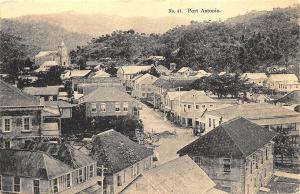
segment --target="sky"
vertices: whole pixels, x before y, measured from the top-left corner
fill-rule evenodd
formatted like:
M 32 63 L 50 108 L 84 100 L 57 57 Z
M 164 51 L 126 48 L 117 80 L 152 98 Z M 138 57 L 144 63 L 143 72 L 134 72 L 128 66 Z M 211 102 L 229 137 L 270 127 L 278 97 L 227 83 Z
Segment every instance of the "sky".
M 192 20 L 197 20 L 210 19 L 215 20 L 219 19 L 224 20 L 224 19 L 255 10 L 259 11 L 262 10 L 271 10 L 275 7 L 287 7 L 299 3 L 300 0 L 0 0 L 0 18 L 11 18 L 25 15 L 42 14 L 56 13 L 68 11 L 73 11 L 86 14 L 97 13 L 112 15 L 117 15 L 125 17 L 129 17 L 142 16 L 152 18 L 157 18 L 167 16 L 183 17 Z M 206 9 L 217 9 L 221 11 L 218 13 L 200 13 L 201 8 Z M 176 9 L 181 9 L 183 13 L 169 13 L 169 9 L 178 10 Z M 189 8 L 194 10 L 198 9 L 198 13 L 187 13 Z

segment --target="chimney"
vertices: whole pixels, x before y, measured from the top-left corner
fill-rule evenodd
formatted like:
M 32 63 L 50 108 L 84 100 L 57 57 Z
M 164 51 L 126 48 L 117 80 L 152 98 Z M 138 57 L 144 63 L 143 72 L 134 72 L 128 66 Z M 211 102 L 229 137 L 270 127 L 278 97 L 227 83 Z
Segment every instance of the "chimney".
M 176 65 L 177 67 L 176 63 L 170 63 L 170 68 L 169 68 L 171 72 L 172 70 L 172 72 L 176 70 Z

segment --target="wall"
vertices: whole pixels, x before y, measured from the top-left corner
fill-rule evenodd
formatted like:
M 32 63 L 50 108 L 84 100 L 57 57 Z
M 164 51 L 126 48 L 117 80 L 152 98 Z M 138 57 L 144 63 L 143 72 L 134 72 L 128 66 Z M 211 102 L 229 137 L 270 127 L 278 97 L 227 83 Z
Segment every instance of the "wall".
M 92 103 L 85 103 L 86 107 L 86 115 L 87 117 L 106 116 L 124 116 L 128 114 L 133 115 L 134 115 L 134 109 L 135 107 L 137 111 L 138 109 L 138 105 L 136 102 L 130 101 L 132 102 L 128 102 L 128 111 L 124 111 L 124 102 L 96 102 L 97 112 L 92 112 Z M 105 103 L 106 105 L 106 110 L 105 112 L 101 112 L 100 109 L 101 103 Z M 115 109 L 115 103 L 120 103 L 120 111 L 116 112 Z
M 32 194 L 33 192 L 33 180 L 35 179 L 29 178 L 21 177 L 21 192 L 19 193 L 26 194 Z M 4 176 L 3 174 L 2 179 L 2 186 L 3 190 L 1 191 L 9 191 L 13 192 L 13 181 L 14 177 L 12 176 Z M 50 193 L 49 182 L 46 180 L 40 180 L 40 193 L 43 194 L 48 194 Z
M 113 185 L 112 188 L 113 188 L 112 193 L 118 193 L 120 192 L 134 180 L 143 172 L 151 168 L 152 168 L 152 156 L 149 156 L 143 160 L 119 172 L 112 175 L 110 179 L 109 178 L 106 180 L 110 180 L 109 183 L 109 184 Z M 118 184 L 118 176 L 122 177 L 121 178 L 121 183 L 122 183 L 119 187 Z M 145 163 L 148 165 L 146 169 L 145 167 Z M 134 168 L 134 175 L 132 174 L 133 170 Z M 138 166 L 139 163 L 139 170 L 137 166 Z M 125 180 L 124 178 L 125 175 Z
M 12 141 L 12 145 L 16 145 L 20 143 L 24 143 L 24 142 L 26 138 L 30 138 L 33 136 L 40 136 L 40 130 L 42 121 L 41 120 L 41 111 L 39 110 L 20 110 L 16 111 L 1 111 L 0 114 L 0 132 L 1 136 L 5 139 L 9 139 L 13 138 L 22 137 L 23 141 L 16 140 Z M 31 130 L 27 131 L 23 131 L 23 121 L 22 117 L 28 117 L 30 118 Z M 11 132 L 3 132 L 4 130 L 4 118 L 11 118 Z

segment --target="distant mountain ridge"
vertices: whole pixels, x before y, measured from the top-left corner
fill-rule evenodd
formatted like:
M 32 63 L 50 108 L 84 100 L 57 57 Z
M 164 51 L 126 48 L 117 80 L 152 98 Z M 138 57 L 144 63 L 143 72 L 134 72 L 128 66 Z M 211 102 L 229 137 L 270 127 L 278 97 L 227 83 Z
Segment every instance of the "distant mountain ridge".
M 178 17 L 171 17 L 171 16 L 154 19 L 145 17 L 122 17 L 117 15 L 95 14 L 80 14 L 73 11 L 68 11 L 70 12 L 65 12 L 53 14 L 37 15 L 31 15 L 14 18 L 13 20 L 23 23 L 42 22 L 46 22 L 53 25 L 63 28 L 68 31 L 73 32 L 95 36 L 103 35 L 104 34 L 108 34 L 116 30 L 126 30 L 133 29 L 138 32 L 150 34 L 151 33 L 163 33 L 172 28 L 178 26 L 182 25 L 189 24 L 190 20 Z
M 32 22 L 22 22 L 15 20 L 3 19 L 0 20 L 1 30 L 6 33 L 22 38 L 23 42 L 28 45 L 31 45 L 37 47 L 42 50 L 49 50 L 56 49 L 59 44 L 64 41 L 67 46 L 72 49 L 76 48 L 79 45 L 85 45 L 92 37 L 89 35 L 82 34 L 74 32 L 70 32 L 58 26 L 45 22 L 34 21 Z

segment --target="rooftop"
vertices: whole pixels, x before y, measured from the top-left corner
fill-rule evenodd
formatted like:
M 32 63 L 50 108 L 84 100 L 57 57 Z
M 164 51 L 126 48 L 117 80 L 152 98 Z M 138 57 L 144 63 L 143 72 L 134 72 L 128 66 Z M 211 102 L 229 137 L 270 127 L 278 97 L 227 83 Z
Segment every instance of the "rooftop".
M 53 178 L 71 171 L 73 169 L 66 164 L 58 160 L 43 152 L 35 151 L 18 150 L 12 149 L 0 149 L 0 174 L 3 175 L 12 176 L 27 177 L 39 179 L 48 180 Z
M 152 155 L 153 155 L 153 150 L 142 145 L 136 143 L 131 140 L 127 137 L 116 131 L 112 130 L 109 130 L 98 134 L 94 136 L 92 141 L 92 145 L 90 150 L 91 154 L 97 161 L 98 166 L 102 164 L 108 168 L 107 173 L 115 173 L 120 171 L 131 166 L 136 163 Z
M 56 54 L 59 52 L 55 51 L 41 51 L 34 57 L 42 57 L 47 56 L 51 54 Z
M 151 84 L 157 80 L 158 78 L 150 74 L 147 73 L 143 75 L 142 76 L 137 78 L 136 80 L 135 78 L 135 83 L 139 83 L 141 82 L 145 83 L 146 81 L 146 84 Z
M 188 91 L 169 91 L 171 92 L 167 92 L 167 97 L 168 95 L 170 100 L 175 100 L 175 98 L 181 96 L 181 95 L 186 93 Z
M 58 66 L 59 64 L 55 61 L 45 61 L 41 66 L 47 67 L 54 66 Z
M 36 96 L 45 96 L 49 95 L 51 96 L 58 95 L 59 91 L 59 88 L 62 86 L 49 86 L 45 87 L 25 87 L 23 88 L 23 92 L 25 92 L 31 95 Z
M 75 106 L 70 103 L 65 101 L 60 100 L 58 101 L 45 101 L 44 104 L 48 106 L 57 106 L 61 108 L 73 108 L 71 107 Z
M 188 91 L 180 96 L 180 101 L 183 102 L 189 102 L 193 103 L 193 102 L 197 103 L 212 102 L 216 102 L 216 101 L 209 97 L 204 93 L 204 91 L 191 90 L 189 91 Z M 179 99 L 179 97 L 175 98 L 178 99 Z
M 196 190 L 198 194 L 199 193 L 204 193 L 209 194 L 211 189 L 215 188 L 215 184 L 208 176 L 190 157 L 186 155 L 173 160 L 151 169 L 147 171 L 143 172 L 142 176 L 138 177 L 133 183 L 132 186 L 139 185 L 146 185 L 149 187 L 142 187 L 146 190 L 141 190 L 145 192 L 145 193 L 150 192 L 159 191 L 159 193 L 195 193 Z M 125 193 L 127 193 L 126 190 L 125 188 Z M 176 170 L 174 173 L 174 168 Z M 130 185 L 129 188 L 130 191 Z
M 61 143 L 41 142 L 32 142 L 24 146 L 24 150 L 36 151 L 40 151 L 46 153 L 51 156 L 60 161 L 68 165 L 74 169 L 75 169 L 89 165 L 95 162 L 92 158 L 87 155 L 79 150 L 76 149 L 70 145 L 65 143 Z
M 254 80 L 257 79 L 266 79 L 268 78 L 266 74 L 264 73 L 245 73 L 241 75 L 241 77 L 247 79 L 247 78 L 250 79 Z
M 38 100 L 35 97 L 28 94 L 24 93 L 17 88 L 5 82 L 0 79 L 0 107 L 23 107 L 34 106 L 38 106 L 40 105 Z
M 294 91 L 293 91 L 276 100 L 274 101 L 277 102 L 289 104 L 300 104 L 300 90 L 296 90 Z
M 257 150 L 261 148 L 268 143 L 275 137 L 276 133 L 262 127 L 244 118 L 240 117 L 235 119 L 231 120 L 220 125 L 216 128 L 204 135 L 200 137 L 196 140 L 188 145 L 179 150 L 177 153 L 181 155 L 189 154 L 198 155 L 212 156 L 219 157 L 227 157 L 240 158 L 249 156 Z
M 252 103 L 248 104 L 244 104 L 231 106 L 215 110 L 209 111 L 207 113 L 208 115 L 212 115 L 220 117 L 227 119 L 232 119 L 238 117 L 243 117 L 249 119 L 254 119 L 273 118 L 291 116 L 300 116 L 300 114 L 294 111 L 289 110 L 284 108 L 280 106 L 276 106 L 271 104 L 265 103 Z
M 186 71 L 191 70 L 191 68 L 189 67 L 183 67 L 176 72 L 181 73 L 182 73 Z
M 75 77 L 84 77 L 88 75 L 91 71 L 92 70 L 74 70 L 66 72 L 63 76 L 63 79 L 69 79 Z
M 270 74 L 269 79 L 268 77 L 268 82 L 298 82 L 298 79 L 296 75 L 294 74 Z
M 98 70 L 98 71 L 94 73 L 96 74 L 92 77 L 110 77 L 110 74 L 109 74 L 102 70 Z
M 139 73 L 143 71 L 147 71 L 151 69 L 152 66 L 148 65 L 149 66 L 140 66 L 135 65 L 131 66 L 122 66 L 118 69 L 122 69 L 124 74 L 135 74 Z
M 93 91 L 85 96 L 83 97 L 82 102 L 113 102 L 118 101 L 116 102 L 130 101 L 134 101 L 134 100 L 131 96 L 126 93 L 115 87 L 99 87 Z

